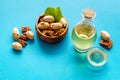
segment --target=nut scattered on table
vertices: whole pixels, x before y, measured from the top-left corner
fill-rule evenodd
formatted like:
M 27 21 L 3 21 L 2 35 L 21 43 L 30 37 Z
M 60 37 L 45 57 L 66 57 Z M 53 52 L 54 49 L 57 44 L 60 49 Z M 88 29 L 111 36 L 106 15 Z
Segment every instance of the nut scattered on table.
M 29 38 L 24 34 L 23 33 L 20 37 L 20 39 L 27 41 Z
M 102 40 L 100 42 L 101 45 L 109 49 L 110 48 L 112 47 L 112 40 L 108 41 Z
M 32 29 L 28 26 L 24 26 L 23 25 L 22 30 L 23 33 L 31 30 Z
M 27 45 L 27 42 L 21 39 L 18 40 L 18 41 L 23 47 Z
M 109 49 L 111 48 L 113 43 L 111 39 L 110 41 L 110 34 L 106 31 L 102 30 L 104 31 L 101 31 L 101 35 L 102 39 L 100 42 L 100 46 L 101 45 L 106 48 Z
M 22 50 L 22 47 L 24 47 L 28 44 L 27 43 L 26 41 L 30 39 L 34 39 L 34 33 L 32 32 L 30 27 L 28 26 L 23 26 L 22 29 L 22 33 L 24 33 L 20 35 L 20 34 L 17 28 L 14 28 L 13 31 L 13 35 L 14 39 L 18 41 L 19 42 L 13 42 L 12 47 L 16 50 Z
M 27 31 L 26 34 L 26 36 L 30 39 L 34 39 L 34 33 L 31 31 Z
M 12 46 L 15 50 L 22 50 L 22 45 L 18 42 L 14 42 L 13 41 Z
M 18 40 L 20 35 L 18 28 L 14 27 L 16 28 L 14 28 L 12 34 L 13 32 L 13 38 L 16 40 Z
M 110 34 L 106 31 L 102 30 L 104 31 L 101 31 L 101 36 L 103 40 L 108 41 L 110 40 Z

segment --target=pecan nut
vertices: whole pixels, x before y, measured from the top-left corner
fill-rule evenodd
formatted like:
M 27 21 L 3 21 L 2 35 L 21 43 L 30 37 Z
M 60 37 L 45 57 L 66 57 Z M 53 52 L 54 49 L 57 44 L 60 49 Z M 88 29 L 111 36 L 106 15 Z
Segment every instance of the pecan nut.
M 22 30 L 23 33 L 31 30 L 32 29 L 28 26 L 24 26 L 23 25 Z
M 21 34 L 20 39 L 27 41 L 29 39 L 26 35 L 22 35 Z
M 27 45 L 27 42 L 21 39 L 18 40 L 18 41 L 23 47 Z
M 108 41 L 102 40 L 100 41 L 100 45 L 104 46 L 106 48 L 110 49 L 112 46 L 112 40 Z

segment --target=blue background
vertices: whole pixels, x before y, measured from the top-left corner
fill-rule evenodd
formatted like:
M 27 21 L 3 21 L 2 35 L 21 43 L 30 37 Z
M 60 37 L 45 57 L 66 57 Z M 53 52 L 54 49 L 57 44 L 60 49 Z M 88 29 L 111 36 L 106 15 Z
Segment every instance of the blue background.
M 0 43 L 0 80 L 118 80 L 118 79 L 120 75 L 120 50 L 120 18 L 119 19 L 120 11 L 120 1 L 118 0 L 66 0 L 0 0 L 0 36 L 1 34 Z M 101 46 L 99 45 L 100 37 L 100 32 L 101 30 L 105 30 L 109 32 L 113 41 L 113 45 L 112 49 L 105 51 L 108 53 L 109 59 L 106 65 L 102 70 L 98 72 L 94 72 L 88 69 L 85 63 L 85 60 L 82 56 L 79 60 L 79 58 L 75 56 L 76 51 L 74 50 L 71 38 L 71 33 L 73 28 L 76 24 L 76 23 L 80 21 L 81 17 L 81 11 L 82 11 L 87 8 L 91 8 L 95 11 L 97 16 L 96 17 L 94 22 L 96 26 L 97 32 L 97 39 L 94 45 L 92 46 Z M 69 29 L 68 33 L 64 39 L 60 42 L 57 44 L 49 44 L 44 42 L 38 38 L 36 33 L 35 30 L 35 24 L 36 20 L 40 14 L 42 14 L 44 11 L 48 6 L 52 6 L 55 7 L 60 6 L 63 14 L 67 19 L 69 23 Z M 21 51 L 20 52 L 13 50 L 11 45 L 14 41 L 12 35 L 12 29 L 15 27 L 19 28 L 19 30 L 21 30 L 21 26 L 25 26 L 23 25 L 27 25 L 31 27 L 35 35 L 35 40 L 33 41 L 28 41 L 28 45 Z

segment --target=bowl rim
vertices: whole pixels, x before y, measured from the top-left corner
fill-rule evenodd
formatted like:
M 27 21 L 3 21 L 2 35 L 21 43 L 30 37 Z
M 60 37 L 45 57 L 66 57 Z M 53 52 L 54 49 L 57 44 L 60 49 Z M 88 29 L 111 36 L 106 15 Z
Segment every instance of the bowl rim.
M 87 59 L 90 64 L 97 67 L 98 66 L 102 66 L 106 63 L 108 59 L 108 55 L 107 54 L 104 50 L 97 47 L 96 47 L 92 48 L 92 49 L 88 51 L 87 55 Z M 96 63 L 90 59 L 90 57 L 93 52 L 99 52 L 104 58 L 102 62 L 100 63 Z
M 51 36 L 53 37 L 49 36 L 51 37 L 45 35 L 39 30 L 38 26 L 38 22 L 41 16 L 41 15 L 45 15 L 43 14 L 42 14 L 37 18 L 36 25 L 35 23 L 37 33 L 45 37 L 50 39 L 62 37 L 68 30 L 68 23 L 67 19 L 63 16 L 63 18 L 67 21 L 67 25 L 64 31 L 65 32 L 63 32 L 58 36 Z

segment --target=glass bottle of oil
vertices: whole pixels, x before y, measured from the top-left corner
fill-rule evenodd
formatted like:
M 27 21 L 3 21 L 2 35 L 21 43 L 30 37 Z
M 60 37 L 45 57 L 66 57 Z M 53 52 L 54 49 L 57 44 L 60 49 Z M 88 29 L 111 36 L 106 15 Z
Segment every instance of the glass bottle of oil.
M 84 52 L 88 51 L 88 50 L 92 45 L 95 41 L 97 36 L 97 35 L 94 24 L 93 23 L 93 19 L 95 16 L 95 15 L 94 11 L 90 9 L 86 9 L 83 13 L 82 17 L 83 17 L 82 21 L 77 24 L 73 29 L 72 34 L 72 39 L 75 49 L 79 52 Z

